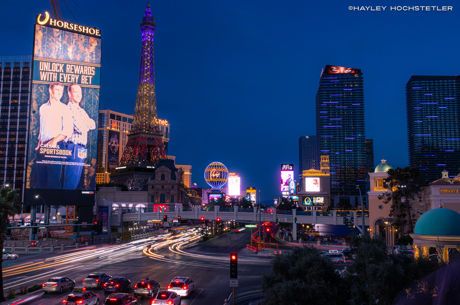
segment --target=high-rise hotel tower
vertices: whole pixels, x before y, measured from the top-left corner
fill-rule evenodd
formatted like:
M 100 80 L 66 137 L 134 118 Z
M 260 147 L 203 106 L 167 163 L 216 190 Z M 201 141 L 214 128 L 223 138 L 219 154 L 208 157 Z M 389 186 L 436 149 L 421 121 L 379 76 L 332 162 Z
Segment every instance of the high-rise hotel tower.
M 360 203 L 355 199 L 359 194 L 358 186 L 363 194 L 366 190 L 367 164 L 366 156 L 364 110 L 363 75 L 359 69 L 327 65 L 322 71 L 316 98 L 316 123 L 320 155 L 330 155 L 331 189 L 332 197 L 336 206 L 343 199 L 352 204 Z
M 440 178 L 442 170 L 447 170 L 452 177 L 460 173 L 460 76 L 412 76 L 407 83 L 407 109 L 409 152 L 410 165 L 418 168 L 421 172 L 422 176 L 427 183 Z

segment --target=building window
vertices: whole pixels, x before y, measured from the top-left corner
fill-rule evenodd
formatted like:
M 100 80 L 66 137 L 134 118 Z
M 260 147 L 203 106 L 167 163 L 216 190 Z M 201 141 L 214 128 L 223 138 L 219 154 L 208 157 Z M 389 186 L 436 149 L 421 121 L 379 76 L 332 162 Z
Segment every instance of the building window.
M 161 181 L 164 181 L 165 179 L 165 175 L 163 174 L 161 174 Z
M 174 195 L 171 195 L 171 202 L 174 203 L 175 201 Z
M 166 195 L 163 193 L 161 193 L 160 196 L 160 203 L 165 203 L 166 201 Z

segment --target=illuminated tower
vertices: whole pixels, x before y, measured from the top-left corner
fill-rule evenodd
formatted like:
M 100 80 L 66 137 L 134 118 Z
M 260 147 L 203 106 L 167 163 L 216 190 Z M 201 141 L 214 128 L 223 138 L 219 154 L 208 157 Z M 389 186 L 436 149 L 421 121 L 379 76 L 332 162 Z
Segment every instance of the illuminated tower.
M 154 37 L 155 25 L 150 6 L 148 3 L 141 25 L 142 45 L 140 71 L 133 125 L 120 164 L 122 166 L 141 167 L 154 166 L 158 160 L 166 158 L 167 142 L 167 134 L 164 133 L 162 126 L 166 124 L 165 120 L 161 120 L 157 117 L 156 104 L 154 65 Z
M 159 119 L 157 115 L 155 85 L 154 52 L 154 41 L 155 25 L 150 5 L 149 3 L 145 10 L 144 16 L 140 26 L 141 30 L 142 46 L 139 78 L 134 117 L 132 128 L 128 136 L 128 141 L 124 150 L 120 161 L 120 165 L 112 177 L 115 182 L 125 184 L 129 189 L 136 190 L 146 189 L 149 170 L 154 169 L 159 160 L 166 159 L 167 149 L 167 144 L 169 140 L 169 125 L 167 120 Z
M 366 157 L 364 111 L 364 89 L 362 72 L 358 69 L 326 65 L 322 72 L 316 100 L 317 130 L 319 149 L 321 155 L 329 155 L 331 180 L 331 192 L 336 204 L 359 202 L 357 185 L 364 194 L 367 185 L 366 180 L 368 169 Z

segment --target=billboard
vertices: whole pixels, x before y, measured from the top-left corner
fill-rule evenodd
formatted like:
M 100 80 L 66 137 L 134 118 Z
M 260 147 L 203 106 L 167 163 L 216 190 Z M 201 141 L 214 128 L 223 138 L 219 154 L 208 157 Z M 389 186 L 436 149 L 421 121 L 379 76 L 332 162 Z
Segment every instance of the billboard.
M 108 135 L 107 159 L 108 167 L 109 171 L 115 170 L 116 166 L 117 168 L 119 164 L 120 136 L 120 132 L 119 131 L 109 130 Z
M 208 194 L 208 201 L 209 203 L 214 202 L 219 202 L 222 198 L 223 200 L 224 195 L 221 193 L 212 193 Z
M 309 193 L 312 192 L 320 192 L 320 178 L 318 177 L 305 177 L 304 183 L 305 187 L 305 192 Z
M 281 183 L 280 189 L 283 196 L 287 196 L 295 190 L 294 172 L 294 168 L 293 164 L 281 164 L 281 178 L 280 185 Z
M 96 124 L 98 115 L 100 78 L 101 46 L 100 32 L 98 29 L 51 18 L 49 13 L 38 15 L 35 26 L 34 41 L 32 92 L 29 131 L 29 138 L 27 155 L 28 161 L 26 181 L 26 189 L 39 190 L 95 190 L 97 139 L 97 133 Z
M 240 196 L 241 194 L 241 179 L 239 175 L 235 173 L 230 173 L 228 179 L 228 195 L 231 196 Z

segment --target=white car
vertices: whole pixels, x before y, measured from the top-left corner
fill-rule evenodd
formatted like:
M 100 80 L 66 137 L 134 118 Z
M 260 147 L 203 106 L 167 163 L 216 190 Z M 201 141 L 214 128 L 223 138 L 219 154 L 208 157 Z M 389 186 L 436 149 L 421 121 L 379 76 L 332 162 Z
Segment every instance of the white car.
M 3 260 L 14 260 L 18 258 L 19 256 L 17 254 L 13 253 L 3 252 L 2 257 Z
M 82 292 L 74 292 L 70 294 L 64 299 L 63 298 L 62 304 L 71 305 L 99 305 L 100 303 L 99 299 L 97 295 L 90 291 L 86 291 Z
M 168 291 L 159 291 L 155 298 L 151 301 L 151 305 L 181 305 L 181 297 L 174 292 Z
M 48 280 L 48 281 L 42 284 L 42 289 L 45 293 L 54 292 L 62 293 L 64 290 L 68 290 L 72 291 L 75 286 L 75 282 L 72 280 L 66 277 L 53 277 L 49 279 Z
M 167 288 L 168 291 L 174 292 L 178 294 L 179 296 L 184 297 L 188 297 L 195 289 L 195 285 L 192 279 L 188 277 L 179 276 L 175 276 L 177 277 L 173 278 Z

